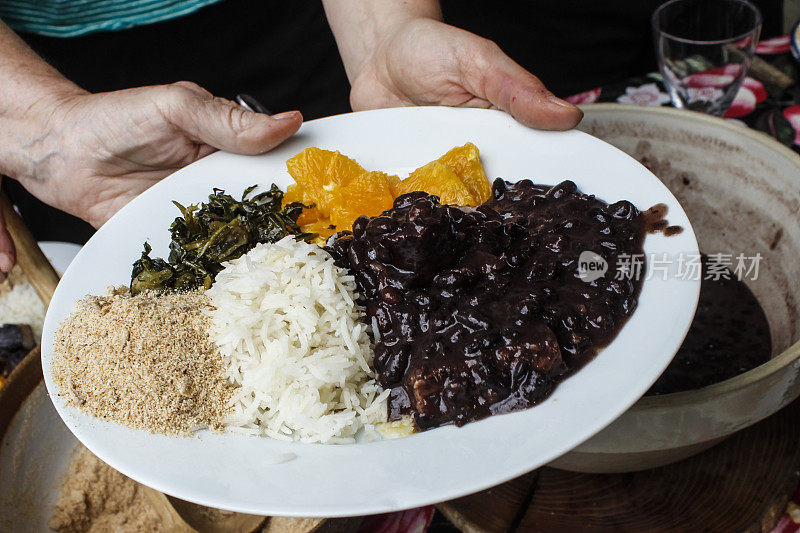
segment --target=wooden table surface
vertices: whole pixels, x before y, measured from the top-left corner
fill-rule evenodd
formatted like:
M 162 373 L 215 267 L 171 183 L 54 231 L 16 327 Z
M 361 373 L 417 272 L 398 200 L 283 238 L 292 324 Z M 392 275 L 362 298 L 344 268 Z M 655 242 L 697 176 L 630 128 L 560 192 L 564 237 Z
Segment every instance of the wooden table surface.
M 605 475 L 575 473 L 545 467 L 490 490 L 442 504 L 438 509 L 460 529 L 468 533 L 509 531 L 542 532 L 649 532 L 656 531 L 715 532 L 770 531 L 781 515 L 800 478 L 800 399 L 771 417 L 737 434 L 711 449 L 681 462 L 655 469 L 633 473 Z

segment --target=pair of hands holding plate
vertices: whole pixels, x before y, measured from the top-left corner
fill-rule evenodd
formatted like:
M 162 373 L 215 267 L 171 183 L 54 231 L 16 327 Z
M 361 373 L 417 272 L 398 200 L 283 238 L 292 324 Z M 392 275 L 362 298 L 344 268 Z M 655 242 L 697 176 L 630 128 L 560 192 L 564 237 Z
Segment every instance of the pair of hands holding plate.
M 45 65 L 29 63 L 40 59 L 20 48 L 25 45 L 7 28 L 1 27 L 0 39 L 19 51 L 28 67 L 40 78 L 55 75 L 49 89 L 24 108 L 28 131 L 20 131 L 17 142 L 6 142 L 7 152 L 0 155 L 0 171 L 18 180 L 39 199 L 100 227 L 126 203 L 167 175 L 219 149 L 240 154 L 257 154 L 269 151 L 296 132 L 303 121 L 298 110 L 271 116 L 252 113 L 189 82 L 94 94 L 82 90 Z M 532 128 L 562 130 L 574 127 L 583 115 L 576 107 L 552 95 L 539 80 L 505 55 L 494 43 L 430 17 L 409 18 L 385 33 L 368 52 L 351 61 L 339 42 L 352 84 L 351 103 L 354 110 L 416 105 L 438 105 L 502 109 L 519 121 Z M 0 232 L 0 271 L 9 271 L 14 261 L 13 245 L 4 228 Z

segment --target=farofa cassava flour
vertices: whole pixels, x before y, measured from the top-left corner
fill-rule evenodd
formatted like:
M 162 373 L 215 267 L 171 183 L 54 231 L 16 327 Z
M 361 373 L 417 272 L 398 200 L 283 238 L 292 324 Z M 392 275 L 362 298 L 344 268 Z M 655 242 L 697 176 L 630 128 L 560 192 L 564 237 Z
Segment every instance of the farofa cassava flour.
M 52 365 L 52 374 L 62 394 L 68 401 L 95 416 L 134 427 L 162 433 L 187 434 L 199 428 L 223 429 L 222 420 L 229 408 L 230 388 L 225 382 L 221 357 L 209 337 L 208 298 L 200 292 L 174 293 L 145 292 L 132 297 L 126 288 L 110 289 L 105 297 L 89 296 L 78 302 L 74 311 L 61 326 L 56 335 Z

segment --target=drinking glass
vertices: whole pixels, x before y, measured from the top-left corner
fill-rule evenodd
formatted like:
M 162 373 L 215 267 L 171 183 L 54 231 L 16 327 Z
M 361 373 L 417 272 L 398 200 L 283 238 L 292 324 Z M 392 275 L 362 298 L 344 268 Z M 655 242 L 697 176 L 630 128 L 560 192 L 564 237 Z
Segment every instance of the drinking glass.
M 721 117 L 731 104 L 738 91 L 750 65 L 761 29 L 762 18 L 759 9 L 747 0 L 672 0 L 660 6 L 654 13 L 652 19 L 657 57 L 661 73 L 674 106 L 678 108 L 698 111 Z

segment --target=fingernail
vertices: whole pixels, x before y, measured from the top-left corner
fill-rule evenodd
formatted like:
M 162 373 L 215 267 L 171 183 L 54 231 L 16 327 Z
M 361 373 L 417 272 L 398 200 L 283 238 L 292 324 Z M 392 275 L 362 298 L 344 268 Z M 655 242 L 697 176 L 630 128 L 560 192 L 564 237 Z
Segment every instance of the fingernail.
M 0 253 L 0 271 L 6 273 L 10 272 L 13 267 L 13 261 L 10 255 L 6 253 Z
M 293 118 L 294 118 L 299 114 L 298 111 L 288 111 L 290 112 L 285 112 L 271 116 L 271 118 L 278 120 Z
M 564 100 L 557 97 L 552 93 L 547 95 L 547 100 L 552 103 L 559 106 L 571 109 L 576 109 L 576 106 Z

